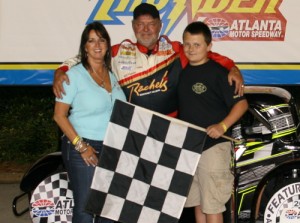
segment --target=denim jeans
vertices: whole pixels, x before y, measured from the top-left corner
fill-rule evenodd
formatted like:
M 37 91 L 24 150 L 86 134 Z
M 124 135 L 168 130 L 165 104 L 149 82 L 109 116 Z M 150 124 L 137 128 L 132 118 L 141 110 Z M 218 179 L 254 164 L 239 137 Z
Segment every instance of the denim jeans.
M 72 223 L 113 223 L 113 220 L 106 219 L 98 216 L 94 217 L 94 215 L 85 211 L 85 207 L 88 194 L 93 177 L 95 167 L 86 165 L 79 152 L 75 150 L 74 146 L 71 143 L 66 136 L 62 136 L 62 154 L 64 163 L 70 180 L 70 184 L 73 192 L 74 203 Z M 90 144 L 98 153 L 98 159 L 101 152 L 102 146 L 102 141 L 99 141 L 84 139 L 84 141 Z

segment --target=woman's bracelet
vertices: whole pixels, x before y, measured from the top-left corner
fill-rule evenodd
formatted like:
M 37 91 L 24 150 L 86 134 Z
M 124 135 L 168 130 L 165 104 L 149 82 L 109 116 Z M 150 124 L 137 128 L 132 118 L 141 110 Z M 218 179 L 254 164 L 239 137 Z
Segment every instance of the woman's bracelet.
M 227 130 L 227 127 L 223 121 L 221 122 L 220 123 L 220 124 L 222 127 L 224 131 L 224 134 Z
M 74 144 L 75 146 L 80 139 L 80 137 L 81 136 L 77 135 L 72 142 L 73 146 Z
M 87 148 L 88 149 L 89 144 L 84 142 L 82 138 L 78 138 L 80 139 L 76 142 L 75 146 L 75 150 L 79 152 L 79 153 L 83 153 L 86 152 Z

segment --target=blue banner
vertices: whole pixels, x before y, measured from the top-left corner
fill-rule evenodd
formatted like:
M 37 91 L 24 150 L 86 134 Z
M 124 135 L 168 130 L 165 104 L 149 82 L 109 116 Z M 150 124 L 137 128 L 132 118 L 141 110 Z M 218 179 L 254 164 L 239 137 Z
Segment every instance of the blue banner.
M 263 64 L 259 65 L 255 64 L 237 64 L 243 75 L 246 85 L 295 85 L 300 84 L 300 64 Z M 0 67 L 0 86 L 3 85 L 52 85 L 53 79 L 54 71 L 60 64 L 25 64 L 19 65 L 5 64 L 7 65 L 2 64 Z

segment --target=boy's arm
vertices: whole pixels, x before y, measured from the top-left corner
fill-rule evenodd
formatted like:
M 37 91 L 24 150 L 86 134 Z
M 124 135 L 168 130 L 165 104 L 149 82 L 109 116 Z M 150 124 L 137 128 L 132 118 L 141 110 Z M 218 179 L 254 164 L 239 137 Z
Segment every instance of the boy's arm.
M 69 59 L 65 61 L 60 65 L 58 69 L 55 70 L 54 74 L 53 85 L 52 90 L 53 88 L 53 92 L 57 98 L 62 98 L 62 95 L 66 93 L 65 92 L 63 87 L 63 83 L 65 80 L 67 84 L 69 84 L 69 80 L 67 75 L 66 74 L 66 73 L 70 68 L 74 66 L 80 62 L 80 58 L 78 54 L 77 56 Z
M 247 110 L 248 108 L 248 103 L 246 99 L 244 99 L 239 101 L 232 107 L 232 108 L 229 113 L 224 119 L 221 123 L 220 125 L 226 124 L 225 125 L 225 126 L 227 129 L 229 128 L 239 120 Z M 222 127 L 224 127 L 223 125 Z
M 229 58 L 214 52 L 209 51 L 211 52 L 208 53 L 208 57 L 213 60 L 220 64 L 224 67 L 229 70 L 228 81 L 230 85 L 232 85 L 234 81 L 235 85 L 235 94 L 242 96 L 244 92 L 244 81 L 241 73 L 239 69 L 240 68 L 237 68 L 234 62 L 234 61 Z
M 218 138 L 224 134 L 227 130 L 229 128 L 241 118 L 243 114 L 247 111 L 248 107 L 248 103 L 246 99 L 244 99 L 239 101 L 234 105 L 229 113 L 220 123 L 209 126 L 206 131 L 209 136 L 213 138 Z

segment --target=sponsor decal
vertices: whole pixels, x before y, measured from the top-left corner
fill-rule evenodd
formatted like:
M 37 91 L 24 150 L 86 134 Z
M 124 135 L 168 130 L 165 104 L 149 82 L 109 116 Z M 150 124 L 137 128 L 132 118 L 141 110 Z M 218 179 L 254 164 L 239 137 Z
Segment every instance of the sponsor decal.
M 30 204 L 30 212 L 31 218 L 33 223 L 48 223 L 57 222 L 72 223 L 72 218 L 73 210 L 74 206 L 73 193 L 69 186 L 67 172 L 62 172 L 50 176 L 43 180 L 35 189 L 31 197 Z
M 168 90 L 167 82 L 168 84 L 167 71 L 160 80 L 153 79 L 149 84 L 150 85 L 143 85 L 140 83 L 134 83 L 126 87 L 130 90 L 130 95 L 135 94 L 138 96 L 148 95 L 148 94 L 160 92 L 164 92 Z
M 131 45 L 124 44 L 120 46 L 120 55 L 123 56 L 128 56 L 135 57 L 136 55 L 135 47 Z
M 72 215 L 74 204 L 74 203 L 73 199 L 70 199 L 58 200 L 55 204 L 52 200 L 48 199 L 41 199 L 32 203 L 31 208 L 32 214 L 33 212 L 34 217 L 48 217 L 52 215 Z
M 285 222 L 287 221 L 285 220 L 298 220 L 299 222 L 300 218 L 300 209 L 298 208 L 296 209 L 285 209 L 282 213 L 281 219 Z
M 32 204 L 32 208 L 31 210 L 35 216 L 40 217 L 48 217 L 48 216 L 53 214 L 54 213 L 54 209 L 55 205 L 52 201 L 45 199 L 42 199 L 38 200 L 33 203 Z
M 121 65 L 120 68 L 120 70 L 125 71 L 131 71 L 132 70 L 132 66 L 126 65 Z
M 290 223 L 299 222 L 300 220 L 300 183 L 292 183 L 282 188 L 273 195 L 269 201 L 266 208 L 264 215 L 264 223 Z
M 149 1 L 142 1 L 147 2 L 156 6 L 161 15 L 161 19 L 164 25 L 160 34 L 170 35 L 174 30 L 179 22 L 184 22 L 188 23 L 200 20 L 206 22 L 211 29 L 214 40 L 225 41 L 223 40 L 238 41 L 284 41 L 286 29 L 286 20 L 279 10 L 281 4 L 283 0 L 249 0 L 245 1 L 239 0 L 202 0 L 198 1 L 194 0 L 189 1 L 181 0 L 171 0 Z M 134 9 L 141 1 L 137 0 L 119 1 L 104 0 L 98 2 L 88 19 L 87 23 L 94 21 L 100 21 L 106 25 L 117 25 L 124 24 L 121 20 L 122 17 L 127 16 L 132 17 L 132 13 Z

